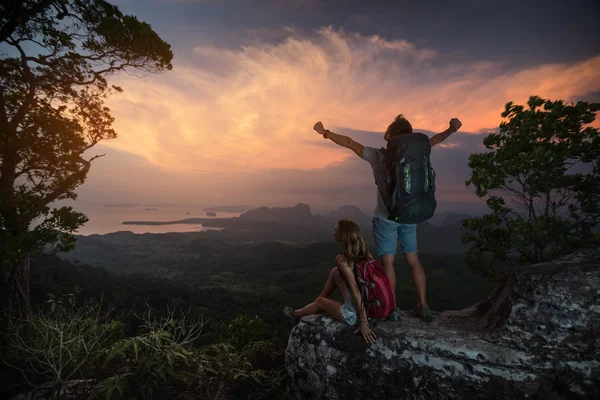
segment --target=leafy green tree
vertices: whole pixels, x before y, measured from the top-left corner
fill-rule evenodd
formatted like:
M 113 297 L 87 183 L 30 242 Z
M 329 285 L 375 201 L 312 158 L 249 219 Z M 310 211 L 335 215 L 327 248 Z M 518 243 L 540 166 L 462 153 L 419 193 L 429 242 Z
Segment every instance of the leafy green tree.
M 138 70 L 155 73 L 171 69 L 172 52 L 169 45 L 160 38 L 148 24 L 124 14 L 115 6 L 101 0 L 21 0 L 0 3 L 0 42 L 7 51 L 0 58 L 0 305 L 11 315 L 24 316 L 29 309 L 29 260 L 31 256 L 50 247 L 63 251 L 74 247 L 73 232 L 86 221 L 86 217 L 69 207 L 51 208 L 56 200 L 75 199 L 75 188 L 83 183 L 93 161 L 102 155 L 89 155 L 90 150 L 101 141 L 117 137 L 112 127 L 113 118 L 104 103 L 107 96 L 122 89 L 108 84 L 106 77 L 124 70 Z
M 600 242 L 596 228 L 600 217 L 600 136 L 597 128 L 590 125 L 595 120 L 600 104 L 579 101 L 575 104 L 567 104 L 563 101 L 551 101 L 534 96 L 529 99 L 527 107 L 508 103 L 501 117 L 509 120 L 501 122 L 499 132 L 489 134 L 483 142 L 488 152 L 471 155 L 468 160 L 473 173 L 465 185 L 474 188 L 478 197 L 485 200 L 492 213 L 482 217 L 464 220 L 462 240 L 467 246 L 467 263 L 476 271 L 491 278 L 495 275 L 497 267 L 548 261 L 579 248 L 597 246 Z

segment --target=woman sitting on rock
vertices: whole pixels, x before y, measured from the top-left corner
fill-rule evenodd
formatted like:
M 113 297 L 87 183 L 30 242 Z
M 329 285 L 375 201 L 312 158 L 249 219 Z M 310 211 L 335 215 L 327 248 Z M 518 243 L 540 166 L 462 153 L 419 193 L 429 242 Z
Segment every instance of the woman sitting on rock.
M 347 219 L 341 219 L 336 225 L 333 231 L 333 239 L 342 245 L 342 252 L 336 256 L 336 266 L 331 271 L 322 291 L 315 301 L 300 309 L 295 310 L 290 307 L 284 307 L 284 314 L 295 321 L 304 316 L 324 311 L 335 318 L 351 326 L 360 325 L 355 333 L 359 331 L 367 343 L 373 343 L 376 336 L 369 326 L 368 317 L 375 318 L 386 318 L 395 308 L 395 296 L 391 289 L 390 283 L 382 266 L 372 256 L 358 226 L 354 221 Z M 344 304 L 329 298 L 338 287 L 344 298 Z

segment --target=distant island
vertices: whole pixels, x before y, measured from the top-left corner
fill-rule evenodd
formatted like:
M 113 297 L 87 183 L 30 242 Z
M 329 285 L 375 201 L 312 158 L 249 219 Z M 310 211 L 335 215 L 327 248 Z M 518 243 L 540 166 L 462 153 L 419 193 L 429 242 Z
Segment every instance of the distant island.
M 130 221 L 124 221 L 123 225 L 161 225 L 184 224 L 201 224 L 209 226 L 228 228 L 244 226 L 246 229 L 250 226 L 258 227 L 265 224 L 277 224 L 283 226 L 326 227 L 331 228 L 339 219 L 350 218 L 359 224 L 364 229 L 370 229 L 372 222 L 372 216 L 364 213 L 359 207 L 352 205 L 344 205 L 333 211 L 320 215 L 312 213 L 308 204 L 300 203 L 291 207 L 260 207 L 246 211 L 238 217 L 225 217 L 217 218 L 216 211 L 206 211 L 207 218 L 190 218 L 167 221 L 148 221 L 144 220 Z M 473 217 L 468 214 L 448 212 L 439 212 L 431 220 L 422 224 L 421 229 L 431 229 L 435 226 L 455 227 L 460 228 L 463 219 Z M 226 207 L 220 208 L 221 209 L 233 209 Z M 243 206 L 230 206 L 234 208 Z
M 123 221 L 122 224 L 125 225 L 142 225 L 155 226 L 165 225 L 188 224 L 203 224 L 209 222 L 218 221 L 218 219 L 196 218 L 189 218 L 185 219 L 168 221 Z M 230 220 L 228 219 L 220 219 L 223 220 Z
M 260 242 L 271 241 L 310 242 L 331 241 L 331 232 L 337 221 L 342 218 L 350 218 L 358 223 L 368 242 L 372 245 L 374 241 L 372 234 L 372 216 L 364 213 L 360 208 L 352 205 L 344 205 L 335 210 L 318 215 L 312 213 L 308 204 L 300 203 L 292 207 L 261 207 L 248 211 L 237 217 L 219 217 L 191 218 L 167 221 L 124 221 L 123 225 L 151 225 L 200 224 L 204 228 L 220 228 L 218 234 L 214 232 L 200 232 L 202 236 L 217 237 L 221 240 L 232 240 Z M 439 224 L 434 225 L 428 221 L 418 224 L 417 229 L 419 240 L 419 251 L 454 254 L 464 253 L 464 246 L 461 241 L 461 221 L 469 215 L 448 212 L 438 214 Z M 180 235 L 194 237 L 200 233 L 194 232 Z
M 372 236 L 372 216 L 366 214 L 358 207 L 351 205 L 344 205 L 333 211 L 320 215 L 312 213 L 308 204 L 300 203 L 292 207 L 261 207 L 245 212 L 238 217 L 204 218 L 191 218 L 168 221 L 124 221 L 123 225 L 152 225 L 201 224 L 203 228 L 219 228 L 219 238 L 233 238 L 244 241 L 279 241 L 284 240 L 298 242 L 326 241 L 331 239 L 331 231 L 336 222 L 342 218 L 351 218 L 359 225 L 370 243 L 374 243 Z M 419 250 L 425 252 L 464 253 L 464 247 L 461 241 L 461 221 L 470 215 L 446 212 L 438 215 L 439 224 L 434 225 L 428 221 L 418 224 Z M 213 235 L 214 233 L 204 231 L 203 235 Z
M 254 208 L 253 206 L 249 205 L 234 205 L 230 206 L 221 206 L 209 207 L 203 208 L 203 211 L 208 212 L 224 212 L 239 213 L 243 213 Z
M 105 207 L 108 208 L 128 208 L 137 207 L 141 206 L 137 203 L 115 203 L 111 204 L 105 204 Z
M 206 211 L 207 217 L 214 217 L 209 219 L 197 218 L 191 218 L 167 221 L 124 221 L 123 225 L 162 225 L 185 224 L 208 224 L 207 226 L 229 227 L 240 226 L 265 226 L 269 224 L 277 224 L 283 226 L 298 226 L 322 228 L 326 226 L 329 230 L 340 218 L 351 218 L 357 222 L 360 226 L 370 226 L 371 218 L 363 213 L 358 207 L 349 205 L 343 206 L 336 210 L 324 215 L 319 215 L 313 214 L 308 204 L 300 203 L 292 207 L 261 207 L 249 210 L 243 213 L 238 217 L 230 217 L 213 219 L 218 215 L 213 211 Z
M 142 211 L 156 211 L 156 208 L 143 208 Z

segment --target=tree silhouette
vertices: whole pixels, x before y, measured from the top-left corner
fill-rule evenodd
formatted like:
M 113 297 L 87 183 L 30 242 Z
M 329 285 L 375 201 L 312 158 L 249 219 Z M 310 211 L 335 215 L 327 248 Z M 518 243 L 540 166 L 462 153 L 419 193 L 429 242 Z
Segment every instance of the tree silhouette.
M 471 155 L 468 161 L 473 173 L 466 184 L 475 188 L 477 196 L 485 200 L 492 213 L 479 218 L 463 220 L 463 242 L 469 245 L 466 262 L 476 271 L 491 278 L 495 275 L 496 267 L 524 263 L 534 263 L 548 261 L 579 248 L 600 245 L 600 237 L 594 229 L 600 220 L 600 132 L 591 125 L 600 109 L 600 104 L 580 101 L 575 104 L 567 104 L 563 101 L 553 101 L 531 96 L 527 107 L 508 103 L 502 117 L 509 119 L 501 123 L 499 132 L 487 135 L 483 143 L 489 152 Z
M 0 256 L 1 263 L 0 304 L 9 314 L 21 317 L 27 313 L 29 301 L 29 259 L 34 254 L 49 248 L 67 250 L 74 246 L 73 232 L 86 221 L 86 217 L 69 207 L 51 208 L 53 201 L 76 198 L 74 189 L 83 183 L 93 161 L 102 155 L 87 156 L 90 149 L 103 140 L 115 138 L 117 133 L 112 129 L 113 118 L 104 103 L 107 96 L 122 89 L 108 84 L 106 77 L 127 69 L 156 73 L 171 69 L 172 52 L 169 45 L 160 38 L 147 23 L 138 21 L 136 17 L 125 15 L 115 6 L 101 0 L 20 0 L 0 3 L 0 38 L 4 48 L 10 49 L 0 57 Z

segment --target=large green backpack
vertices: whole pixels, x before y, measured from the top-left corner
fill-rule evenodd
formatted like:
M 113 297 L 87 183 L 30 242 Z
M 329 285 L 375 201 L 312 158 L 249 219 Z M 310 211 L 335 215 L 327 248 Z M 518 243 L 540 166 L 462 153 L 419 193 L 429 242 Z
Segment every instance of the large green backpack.
M 390 214 L 388 219 L 401 223 L 413 224 L 428 220 L 434 215 L 437 204 L 435 197 L 435 174 L 430 161 L 431 148 L 428 136 L 421 133 L 400 134 L 389 139 L 387 147 L 381 149 L 384 155 L 386 164 L 386 187 L 378 187 Z

